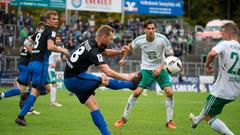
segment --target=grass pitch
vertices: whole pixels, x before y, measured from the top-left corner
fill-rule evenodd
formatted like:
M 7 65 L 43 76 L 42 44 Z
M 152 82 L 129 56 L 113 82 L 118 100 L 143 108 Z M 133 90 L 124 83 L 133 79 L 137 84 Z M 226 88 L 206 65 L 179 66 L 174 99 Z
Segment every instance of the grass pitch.
M 206 99 L 207 93 L 174 93 L 175 101 L 174 120 L 177 125 L 177 129 L 169 129 L 165 128 L 166 115 L 165 102 L 165 96 L 156 96 L 154 92 L 150 91 L 148 92 L 148 96 L 141 96 L 129 116 L 128 122 L 122 128 L 116 129 L 113 125 L 115 121 L 121 117 L 131 91 L 106 91 L 96 90 L 96 96 L 97 100 L 100 105 L 100 109 L 110 130 L 113 135 L 219 135 L 209 127 L 204 120 L 196 129 L 191 129 L 188 117 L 189 112 L 193 112 L 194 114 L 198 114 L 202 107 Z M 59 90 L 57 93 L 57 100 L 64 105 L 58 108 L 50 106 L 50 99 L 49 95 L 39 97 L 35 105 L 35 109 L 41 112 L 41 115 L 37 116 L 27 115 L 26 118 L 28 125 L 27 127 L 23 127 L 19 126 L 14 122 L 18 113 L 20 111 L 18 106 L 19 96 L 3 99 L 0 103 L 0 135 L 100 135 L 100 133 L 93 123 L 88 110 L 86 106 L 80 104 L 75 96 L 69 96 L 67 90 Z M 225 107 L 222 114 L 217 117 L 223 120 L 236 135 L 240 134 L 240 100 L 236 100 Z M 1 88 L 0 91 L 5 91 L 6 89 Z

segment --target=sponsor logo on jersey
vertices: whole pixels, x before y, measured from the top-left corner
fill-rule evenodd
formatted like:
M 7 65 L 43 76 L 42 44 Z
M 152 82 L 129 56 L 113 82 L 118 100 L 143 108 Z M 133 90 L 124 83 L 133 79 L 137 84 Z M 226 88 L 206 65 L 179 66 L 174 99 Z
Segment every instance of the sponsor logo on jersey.
M 54 39 L 56 36 L 56 32 L 54 31 L 52 31 L 52 35 L 51 35 Z
M 99 62 L 103 62 L 103 58 L 101 54 L 97 54 L 97 57 Z

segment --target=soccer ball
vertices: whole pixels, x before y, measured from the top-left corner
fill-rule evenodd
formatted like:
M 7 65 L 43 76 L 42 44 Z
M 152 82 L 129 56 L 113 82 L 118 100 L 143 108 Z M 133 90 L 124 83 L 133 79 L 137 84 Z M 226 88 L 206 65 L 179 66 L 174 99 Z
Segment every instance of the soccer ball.
M 177 57 L 173 56 L 170 56 L 166 58 L 165 61 L 164 65 L 166 70 L 171 74 L 175 74 L 179 73 L 182 69 L 182 64 L 181 60 Z

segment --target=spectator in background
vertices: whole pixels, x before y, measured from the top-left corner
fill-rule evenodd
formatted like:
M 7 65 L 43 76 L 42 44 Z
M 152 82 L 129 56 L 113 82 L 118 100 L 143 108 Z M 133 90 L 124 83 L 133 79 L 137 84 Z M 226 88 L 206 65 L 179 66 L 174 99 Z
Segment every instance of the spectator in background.
M 18 17 L 18 21 L 19 31 L 21 31 L 24 25 L 24 16 L 22 12 L 23 11 L 20 11 Z
M 0 45 L 2 43 L 3 45 L 4 36 L 3 27 L 0 23 Z
M 9 24 L 9 14 L 7 13 L 5 13 L 3 17 L 4 24 Z
M 9 14 L 10 19 L 9 17 L 10 21 L 10 24 L 16 25 L 17 23 L 17 16 L 14 10 L 12 10 L 10 16 Z
M 91 15 L 90 20 L 89 18 L 88 23 L 90 28 L 94 28 L 95 26 L 95 16 L 93 15 Z
M 0 43 L 0 57 L 1 59 L 4 54 L 5 50 L 5 49 L 2 43 Z
M 191 54 L 192 52 L 193 38 L 193 37 L 192 33 L 190 33 L 187 35 L 187 39 L 188 53 Z
M 31 14 L 29 13 L 27 13 L 24 20 L 24 24 L 26 27 L 30 27 L 32 22 L 31 23 L 32 19 Z

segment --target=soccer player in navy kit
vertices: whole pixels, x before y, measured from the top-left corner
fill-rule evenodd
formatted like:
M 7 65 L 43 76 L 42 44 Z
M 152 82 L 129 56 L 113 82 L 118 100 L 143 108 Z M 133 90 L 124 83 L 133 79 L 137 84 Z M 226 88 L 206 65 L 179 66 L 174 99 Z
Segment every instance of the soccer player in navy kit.
M 98 128 L 103 135 L 109 135 L 111 134 L 107 127 L 107 126 L 101 113 L 98 105 L 94 95 L 95 95 L 94 91 L 101 85 L 105 86 L 112 89 L 128 88 L 133 89 L 131 80 L 133 79 L 135 74 L 124 75 L 113 70 L 105 63 L 102 55 L 111 56 L 115 55 L 119 55 L 130 49 L 126 46 L 121 50 L 106 49 L 113 40 L 114 30 L 110 26 L 104 25 L 97 30 L 95 39 L 89 39 L 83 42 L 75 52 L 71 56 L 67 62 L 66 67 L 64 73 L 64 83 L 67 89 L 75 94 L 78 98 L 81 103 L 86 105 L 89 108 L 92 119 L 94 123 Z M 108 79 L 105 75 L 105 77 L 99 77 L 92 74 L 86 72 L 91 65 L 95 65 L 104 73 L 108 76 L 115 79 Z M 114 80 L 118 79 L 120 80 Z
M 28 65 L 30 61 L 31 57 L 32 45 L 32 43 L 28 41 L 31 36 L 29 36 L 24 42 L 24 46 L 21 47 L 20 52 L 20 57 L 18 65 L 19 73 L 17 81 L 18 85 L 18 87 L 12 89 L 5 92 L 2 92 L 0 95 L 0 99 L 1 99 L 18 95 L 22 94 L 21 95 L 21 100 L 19 104 L 21 109 L 25 100 L 24 101 L 24 97 L 25 97 L 30 93 L 28 92 L 24 92 L 26 88 L 29 84 L 28 69 Z M 43 27 L 44 27 L 44 22 L 40 22 L 37 24 L 37 28 L 36 31 L 37 31 Z M 40 114 L 40 113 L 32 109 L 31 109 L 28 114 L 36 114 L 36 115 Z
M 31 77 L 32 85 L 31 93 L 27 100 L 25 101 L 24 105 L 15 122 L 20 125 L 25 126 L 27 125 L 26 121 L 24 118 L 27 113 L 33 105 L 35 103 L 36 99 L 39 95 L 41 90 L 43 89 L 50 90 L 50 87 L 48 81 L 47 83 L 48 73 L 48 60 L 52 50 L 53 51 L 54 51 L 62 53 L 66 55 L 68 55 L 68 51 L 65 49 L 56 47 L 54 43 L 55 41 L 56 33 L 53 29 L 57 27 L 58 25 L 58 13 L 55 11 L 48 11 L 45 16 L 46 18 L 45 23 L 46 23 L 45 27 L 37 32 L 32 38 L 34 42 L 32 53 L 31 60 L 29 64 L 29 72 Z

